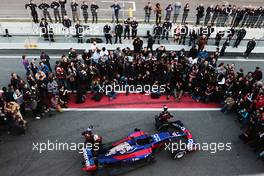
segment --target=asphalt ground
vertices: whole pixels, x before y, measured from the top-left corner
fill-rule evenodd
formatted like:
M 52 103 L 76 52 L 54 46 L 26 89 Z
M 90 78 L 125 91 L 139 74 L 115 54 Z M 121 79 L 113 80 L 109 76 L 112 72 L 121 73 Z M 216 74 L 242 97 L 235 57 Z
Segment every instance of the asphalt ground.
M 26 136 L 4 135 L 0 136 L 3 140 L 0 144 L 0 173 L 4 176 L 45 176 L 49 175 L 54 176 L 65 176 L 90 175 L 80 170 L 81 166 L 82 156 L 76 151 L 45 151 L 41 153 L 35 149 L 33 151 L 33 143 L 49 142 L 76 143 L 84 142 L 80 133 L 90 125 L 94 125 L 94 132 L 103 136 L 103 141 L 108 142 L 118 140 L 130 133 L 137 127 L 151 134 L 154 133 L 154 116 L 158 112 L 66 112 L 38 120 L 34 120 L 30 122 Z M 195 175 L 200 176 L 210 176 L 249 175 L 258 174 L 263 175 L 264 171 L 263 162 L 256 159 L 256 154 L 245 144 L 237 137 L 240 133 L 239 124 L 235 122 L 233 116 L 226 116 L 219 112 L 174 112 L 175 118 L 181 120 L 192 133 L 197 143 L 231 143 L 231 151 L 218 151 L 214 154 L 212 150 L 203 150 L 187 155 L 182 159 L 177 161 L 171 159 L 167 152 L 163 151 L 155 156 L 156 162 L 152 164 L 124 174 L 126 176 L 137 176 L 141 175 L 150 176 L 167 176 L 178 175 L 191 176 Z
M 26 11 L 24 6 L 29 0 L 0 0 L 0 18 L 30 18 L 30 12 Z M 255 6 L 259 6 L 263 5 L 263 0 L 227 0 L 229 1 L 221 0 L 222 1 L 214 0 L 205 1 L 203 0 L 194 0 L 190 1 L 180 0 L 176 0 L 181 2 L 183 7 L 189 1 L 191 11 L 190 12 L 187 21 L 195 21 L 196 7 L 200 4 L 204 4 L 206 7 L 212 4 L 213 5 L 220 4 L 220 5 L 228 3 L 237 5 L 241 7 L 243 6 L 247 6 L 251 5 L 255 7 Z M 168 0 L 170 1 L 145 0 L 136 0 L 132 1 L 128 0 L 119 1 L 120 6 L 126 11 L 120 11 L 120 19 L 127 18 L 128 16 L 128 9 L 130 8 L 134 10 L 133 15 L 138 19 L 144 19 L 144 11 L 143 9 L 147 2 L 150 1 L 153 5 L 159 2 L 164 10 L 169 3 L 173 4 L 177 1 Z M 99 6 L 99 19 L 111 19 L 111 10 L 109 6 L 112 4 L 112 0 L 94 0 Z M 70 0 L 67 4 L 68 17 L 69 16 L 71 17 L 70 5 Z M 83 0 L 75 0 L 80 4 L 81 4 Z M 41 0 L 35 0 L 36 3 L 39 4 Z M 88 4 L 91 4 L 92 0 L 87 0 Z M 42 17 L 42 13 L 43 12 L 39 11 L 40 17 Z M 91 20 L 91 14 L 89 10 L 89 17 Z M 154 17 L 153 13 L 151 19 L 154 20 L 155 16 Z M 51 0 L 46 0 L 46 2 L 51 2 Z M 53 16 L 53 11 L 51 11 L 51 15 Z M 182 12 L 179 18 L 181 19 Z M 81 12 L 79 12 L 81 17 Z

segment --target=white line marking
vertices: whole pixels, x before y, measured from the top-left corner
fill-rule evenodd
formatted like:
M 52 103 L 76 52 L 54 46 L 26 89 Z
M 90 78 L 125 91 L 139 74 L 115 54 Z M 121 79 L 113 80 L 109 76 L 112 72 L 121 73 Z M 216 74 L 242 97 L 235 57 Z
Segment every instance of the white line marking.
M 84 112 L 96 111 L 109 112 L 125 112 L 146 111 L 151 111 L 149 112 L 156 111 L 162 111 L 162 108 L 66 108 L 62 111 L 69 112 L 67 111 Z M 222 109 L 220 108 L 169 108 L 169 111 L 219 111 Z
M 249 59 L 251 58 L 247 59 L 221 59 L 221 58 L 217 60 L 222 61 L 228 61 L 232 62 L 230 61 L 239 62 L 264 62 L 264 59 Z M 20 55 L 14 56 L 15 55 L 11 56 L 2 56 L 4 55 L 0 56 L 0 59 L 14 59 L 21 58 L 21 56 Z M 53 59 L 60 59 L 61 57 L 62 56 L 55 55 L 51 55 L 49 56 Z M 39 55 L 29 55 L 27 56 L 29 59 L 33 58 L 31 59 L 35 58 L 39 58 Z
M 132 11 L 136 11 L 136 5 L 134 1 L 117 1 L 121 4 L 126 3 L 132 4 L 133 8 L 132 7 Z M 105 11 L 112 11 L 110 7 L 107 9 L 100 9 L 98 10 Z M 105 0 L 107 1 L 102 1 L 100 2 L 107 3 L 113 3 L 113 1 L 109 1 Z M 120 11 L 129 11 L 129 9 L 120 9 Z
M 262 59 L 252 59 L 248 58 L 250 59 L 219 59 L 219 61 L 232 61 L 245 62 L 264 62 L 264 60 Z

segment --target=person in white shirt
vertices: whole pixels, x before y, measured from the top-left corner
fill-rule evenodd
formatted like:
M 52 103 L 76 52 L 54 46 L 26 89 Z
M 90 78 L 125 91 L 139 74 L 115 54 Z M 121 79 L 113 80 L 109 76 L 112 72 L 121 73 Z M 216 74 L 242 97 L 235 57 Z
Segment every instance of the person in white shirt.
M 94 52 L 97 48 L 97 44 L 95 40 L 91 45 L 91 50 Z

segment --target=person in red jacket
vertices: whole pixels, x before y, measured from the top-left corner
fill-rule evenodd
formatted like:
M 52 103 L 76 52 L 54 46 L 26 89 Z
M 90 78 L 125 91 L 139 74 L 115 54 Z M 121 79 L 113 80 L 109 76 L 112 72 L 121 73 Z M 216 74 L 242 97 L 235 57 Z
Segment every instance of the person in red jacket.
M 264 107 L 264 93 L 262 92 L 261 91 L 257 97 L 256 96 L 255 103 L 255 107 L 256 109 L 260 109 L 260 108 Z

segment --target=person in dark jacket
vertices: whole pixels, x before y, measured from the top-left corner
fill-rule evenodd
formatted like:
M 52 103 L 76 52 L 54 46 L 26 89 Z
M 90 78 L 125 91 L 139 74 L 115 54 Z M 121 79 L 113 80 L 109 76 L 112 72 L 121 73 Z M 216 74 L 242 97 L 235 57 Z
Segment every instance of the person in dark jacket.
M 137 32 L 138 22 L 137 22 L 135 17 L 134 17 L 132 22 L 131 20 L 132 37 L 133 39 L 137 37 Z
M 133 42 L 134 49 L 134 53 L 137 54 L 141 52 L 143 44 L 143 41 L 138 37 L 136 37 Z
M 70 34 L 71 20 L 66 16 L 65 16 L 62 22 L 63 26 L 65 29 L 65 35 L 66 37 L 71 35 Z
M 162 28 L 158 23 L 154 29 L 154 40 L 158 39 L 157 40 L 159 45 L 160 43 L 160 38 L 162 34 Z
M 71 8 L 72 12 L 73 22 L 77 21 L 76 20 L 76 18 L 78 22 L 79 21 L 78 8 L 79 5 L 78 4 L 75 0 L 72 0 L 71 4 Z
M 162 39 L 166 38 L 166 40 L 168 40 L 169 34 L 170 31 L 172 27 L 172 23 L 167 19 L 163 24 L 162 29 L 163 27 L 163 30 Z
M 184 7 L 183 12 L 184 10 L 182 18 L 182 24 L 185 24 L 186 22 L 186 20 L 188 16 L 189 10 L 190 12 L 189 3 L 187 3 Z
M 116 23 L 119 23 L 119 12 L 121 8 L 119 4 L 118 4 L 116 0 L 115 0 L 114 4 L 110 6 L 113 12 L 112 17 L 112 24 L 114 21 L 114 19 L 115 17 Z
M 256 24 L 257 29 L 258 28 L 261 28 L 263 24 L 264 20 L 264 10 L 262 6 L 260 8 L 259 6 L 258 12 L 258 16 L 259 14 L 258 20 Z
M 244 38 L 245 37 L 247 32 L 245 32 L 247 31 L 243 28 L 239 30 L 237 34 L 237 38 L 235 42 L 234 47 L 236 47 L 237 48 L 240 43 Z
M 195 30 L 192 30 L 190 33 L 189 46 L 195 47 L 194 46 L 196 45 L 196 41 L 198 37 L 197 32 L 196 34 Z
M 147 49 L 149 49 L 152 53 L 153 51 L 153 45 L 155 42 L 154 38 L 153 37 L 150 33 L 150 31 L 147 31 Z
M 255 38 L 254 38 L 248 42 L 246 51 L 245 51 L 244 55 L 247 59 L 249 55 L 252 51 L 253 51 L 256 45 Z
M 86 1 L 83 1 L 83 3 L 81 7 L 82 10 L 85 23 L 89 22 L 88 21 L 88 5 Z
M 93 1 L 90 7 L 92 15 L 92 23 L 97 23 L 98 19 L 98 12 L 99 6 L 94 2 Z
M 52 24 L 52 20 L 50 14 L 48 10 L 50 7 L 49 3 L 48 5 L 44 0 L 42 0 L 40 6 L 39 4 L 38 8 L 43 11 L 43 15 L 45 19 L 46 20 L 47 20 L 47 16 Z
M 206 14 L 204 22 L 204 26 L 208 26 L 207 25 L 211 18 L 214 10 L 213 7 L 213 5 L 209 6 L 206 10 Z
M 33 0 L 30 0 L 28 4 L 25 4 L 25 8 L 27 9 L 29 7 L 31 11 L 31 13 L 33 20 L 34 23 L 39 23 L 38 15 L 37 10 L 36 11 L 37 6 L 34 2 Z
M 82 25 L 81 25 L 79 21 L 77 21 L 75 27 L 76 32 L 76 36 L 78 40 L 78 43 L 83 43 L 83 35 L 84 29 Z
M 67 14 L 66 7 L 65 6 L 67 2 L 66 0 L 59 0 L 60 5 L 61 9 L 61 14 L 63 19 Z
M 169 4 L 165 9 L 166 13 L 165 20 L 170 20 L 171 16 L 171 14 L 173 11 L 173 9 L 172 4 Z
M 181 36 L 179 42 L 179 44 L 185 45 L 186 37 L 187 37 L 189 33 L 189 29 L 186 23 L 181 29 Z
M 160 3 L 156 3 L 155 6 L 156 20 L 155 19 L 156 23 L 156 24 L 160 24 L 161 22 L 162 11 L 161 4 Z
M 256 68 L 252 75 L 253 79 L 253 83 L 254 82 L 262 80 L 263 76 L 263 74 L 260 68 L 261 67 L 256 67 Z
M 118 23 L 115 27 L 115 35 L 116 35 L 115 40 L 115 44 L 117 43 L 118 37 L 119 39 L 119 43 L 122 44 L 121 35 L 122 37 L 123 31 L 123 26 L 122 25 Z
M 220 42 L 222 38 L 224 35 L 223 31 L 219 31 L 216 35 L 215 40 L 215 46 L 218 46 L 219 47 Z
M 196 17 L 197 15 L 196 24 L 197 25 L 201 24 L 200 23 L 200 20 L 203 18 L 204 14 L 204 7 L 202 3 L 201 5 L 196 8 L 197 12 Z
M 60 4 L 59 3 L 57 0 L 53 0 L 53 2 L 52 2 L 50 7 L 54 10 L 55 23 L 60 22 L 61 24 L 61 17 L 59 11 Z
M 211 21 L 211 25 L 214 26 L 215 24 L 215 22 L 219 16 L 221 9 L 219 5 L 217 4 L 214 9 L 213 12 L 212 18 Z
M 232 25 L 232 27 L 237 27 L 243 18 L 244 14 L 244 10 L 243 12 L 240 8 L 237 8 L 235 14 L 234 21 Z
M 144 23 L 145 22 L 146 23 L 150 23 L 150 17 L 152 9 L 152 7 L 151 2 L 147 2 L 149 3 L 144 7 L 145 15 Z
M 48 40 L 49 39 L 48 36 L 49 38 L 48 33 L 49 29 L 48 31 L 49 25 L 45 18 L 42 18 L 39 26 L 41 30 L 42 35 L 44 39 L 44 40 Z
M 106 42 L 107 45 L 109 41 L 111 45 L 112 43 L 112 36 L 110 32 L 111 32 L 111 28 L 107 23 L 104 27 L 103 31 L 105 36 Z
M 129 17 L 128 19 L 124 21 L 124 39 L 128 38 L 129 40 L 130 38 L 130 30 L 131 22 Z

